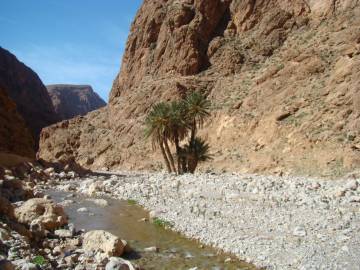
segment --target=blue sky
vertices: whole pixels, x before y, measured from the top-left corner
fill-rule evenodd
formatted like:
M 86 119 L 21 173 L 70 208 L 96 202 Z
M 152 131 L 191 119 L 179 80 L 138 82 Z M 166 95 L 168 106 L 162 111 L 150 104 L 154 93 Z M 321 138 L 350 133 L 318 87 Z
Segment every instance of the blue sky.
M 106 102 L 114 79 L 120 68 L 122 56 L 131 22 L 143 0 L 108 0 L 104 1 L 96 0 L 2 0 L 0 7 L 0 46 L 8 50 L 17 56 L 19 60 L 23 62 L 34 70 L 40 77 L 45 84 L 63 83 L 82 84 L 90 84 Z

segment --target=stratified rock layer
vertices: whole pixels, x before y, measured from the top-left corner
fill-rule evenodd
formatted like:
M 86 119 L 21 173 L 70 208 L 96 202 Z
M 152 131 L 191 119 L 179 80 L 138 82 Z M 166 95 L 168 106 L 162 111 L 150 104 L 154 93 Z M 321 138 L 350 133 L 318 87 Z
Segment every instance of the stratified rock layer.
M 108 107 L 79 118 L 47 128 L 42 134 L 40 156 L 51 161 L 64 160 L 74 157 L 80 164 L 93 168 L 110 167 L 116 169 L 162 169 L 161 160 L 151 149 L 150 143 L 145 143 L 143 135 L 143 122 L 146 114 L 154 103 L 179 98 L 189 91 L 198 90 L 208 95 L 213 105 L 212 116 L 201 133 L 209 140 L 215 159 L 204 165 L 202 169 L 230 170 L 250 172 L 290 173 L 320 175 L 340 175 L 360 167 L 360 94 L 358 86 L 360 82 L 360 3 L 356 0 L 295 1 L 281 0 L 258 1 L 250 0 L 187 0 L 181 1 L 145 0 L 132 25 L 119 75 L 115 78 Z
M 23 118 L 34 136 L 36 146 L 37 148 L 40 133 L 42 128 L 57 122 L 58 118 L 55 112 L 46 88 L 36 73 L 24 64 L 19 61 L 15 56 L 8 51 L 0 47 L 0 87 L 6 90 L 9 97 L 16 103 L 18 112 Z
M 106 102 L 99 97 L 97 93 L 94 92 L 91 86 L 87 85 L 72 85 L 61 84 L 57 85 L 50 85 L 46 86 L 50 96 L 56 113 L 57 113 L 61 120 L 65 120 L 73 118 L 76 116 L 83 115 L 87 114 L 87 113 L 100 108 L 106 106 Z

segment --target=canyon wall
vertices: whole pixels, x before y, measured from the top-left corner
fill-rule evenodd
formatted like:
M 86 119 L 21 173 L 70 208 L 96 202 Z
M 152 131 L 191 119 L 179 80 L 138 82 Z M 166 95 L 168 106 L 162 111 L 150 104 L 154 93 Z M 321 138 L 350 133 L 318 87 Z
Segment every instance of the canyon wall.
M 7 95 L 16 103 L 17 110 L 22 117 L 32 133 L 34 140 L 36 149 L 37 147 L 41 130 L 43 127 L 48 126 L 58 121 L 58 118 L 55 112 L 46 88 L 36 73 L 31 69 L 21 62 L 12 54 L 8 51 L 0 47 L 0 87 L 7 91 Z
M 201 166 L 203 170 L 253 172 L 257 173 L 302 174 L 325 176 L 339 176 L 358 169 L 360 164 L 360 2 L 356 0 L 326 0 L 322 1 L 304 0 L 213 0 L 145 0 L 132 25 L 120 71 L 114 82 L 108 106 L 82 117 L 56 124 L 42 131 L 39 156 L 51 162 L 73 158 L 82 165 L 96 169 L 107 167 L 112 169 L 155 170 L 164 168 L 158 154 L 151 151 L 151 143 L 146 141 L 143 135 L 144 119 L 154 103 L 180 98 L 190 91 L 202 91 L 212 101 L 212 115 L 201 133 L 210 143 L 214 160 Z
M 16 105 L 8 96 L 6 91 L 0 87 L 0 165 L 8 165 L 18 161 L 23 161 L 23 158 L 34 159 L 35 157 L 34 140 L 30 131 L 27 127 L 24 120 L 17 111 Z

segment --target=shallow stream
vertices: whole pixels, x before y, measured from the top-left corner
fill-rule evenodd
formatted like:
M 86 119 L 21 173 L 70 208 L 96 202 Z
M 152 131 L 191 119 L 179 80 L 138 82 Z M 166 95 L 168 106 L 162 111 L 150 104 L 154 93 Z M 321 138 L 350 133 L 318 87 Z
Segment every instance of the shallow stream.
M 127 241 L 135 251 L 126 258 L 144 269 L 189 270 L 232 270 L 239 269 L 244 270 L 256 269 L 250 265 L 241 262 L 228 254 L 224 254 L 210 247 L 202 246 L 198 242 L 187 239 L 175 232 L 165 229 L 160 226 L 148 222 L 144 222 L 143 219 L 148 217 L 148 213 L 142 208 L 132 202 L 111 199 L 105 198 L 110 205 L 103 207 L 99 206 L 86 197 L 75 194 L 71 197 L 70 193 L 54 191 L 49 191 L 48 193 L 57 203 L 67 199 L 75 202 L 64 207 L 72 224 L 73 222 L 77 229 L 93 230 L 99 229 L 108 231 Z M 144 252 L 144 248 L 157 247 L 160 252 Z M 77 213 L 77 209 L 87 207 L 88 212 Z

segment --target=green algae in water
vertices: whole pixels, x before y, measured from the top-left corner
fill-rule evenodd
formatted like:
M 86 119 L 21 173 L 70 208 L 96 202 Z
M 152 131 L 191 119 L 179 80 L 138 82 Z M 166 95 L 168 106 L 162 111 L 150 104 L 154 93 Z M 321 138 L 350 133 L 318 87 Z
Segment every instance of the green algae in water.
M 163 220 L 159 218 L 154 218 L 153 220 L 153 224 L 159 227 L 165 228 L 169 228 L 173 227 L 173 224 L 170 222 Z

